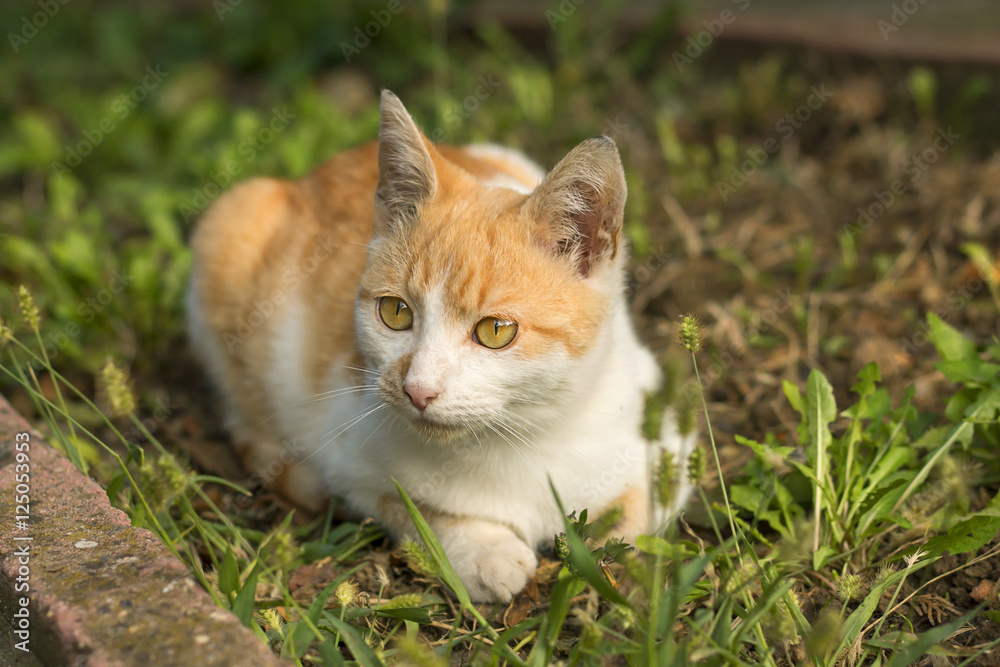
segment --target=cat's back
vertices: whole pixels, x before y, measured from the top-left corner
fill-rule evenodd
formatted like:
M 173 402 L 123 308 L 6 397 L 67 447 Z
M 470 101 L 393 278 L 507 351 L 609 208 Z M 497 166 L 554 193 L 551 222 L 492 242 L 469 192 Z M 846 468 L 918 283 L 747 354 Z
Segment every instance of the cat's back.
M 231 289 L 243 293 L 248 288 L 287 283 L 336 281 L 342 288 L 344 282 L 358 279 L 364 267 L 374 216 L 374 194 L 378 179 L 377 142 L 372 142 L 335 155 L 299 181 L 255 178 L 240 184 L 214 202 L 199 223 L 191 241 L 201 284 L 217 286 L 211 293 Z M 529 193 L 544 176 L 544 171 L 517 151 L 493 145 L 452 146 L 437 145 L 440 155 L 484 183 Z

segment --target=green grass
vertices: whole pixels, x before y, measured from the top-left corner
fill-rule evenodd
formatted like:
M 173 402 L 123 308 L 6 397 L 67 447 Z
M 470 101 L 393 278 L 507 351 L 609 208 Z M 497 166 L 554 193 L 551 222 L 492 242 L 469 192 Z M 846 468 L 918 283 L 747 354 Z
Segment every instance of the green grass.
M 349 10 L 243 3 L 224 15 L 162 8 L 80 7 L 70 3 L 0 68 L 0 191 L 0 326 L 14 333 L 0 351 L 0 388 L 44 426 L 51 442 L 107 488 L 111 502 L 158 535 L 222 607 L 228 608 L 281 655 L 300 664 L 442 664 L 469 653 L 474 664 L 598 664 L 602 656 L 622 655 L 632 664 L 909 664 L 932 652 L 969 665 L 997 634 L 956 649 L 963 623 L 987 630 L 1000 620 L 993 603 L 927 619 L 934 581 L 981 562 L 997 563 L 1000 341 L 966 335 L 978 313 L 1000 311 L 990 234 L 952 242 L 942 253 L 975 266 L 986 289 L 947 292 L 963 299 L 962 316 L 950 321 L 906 302 L 896 316 L 931 342 L 919 350 L 949 382 L 936 408 L 929 410 L 907 378 L 870 363 L 847 375 L 837 363 L 860 342 L 848 332 L 818 340 L 819 361 L 799 359 L 772 389 L 785 420 L 762 429 L 740 423 L 735 440 L 749 455 L 741 470 L 711 486 L 704 475 L 690 514 L 703 516 L 700 526 L 679 522 L 626 550 L 581 516 L 568 517 L 556 563 L 539 587 L 539 600 L 506 625 L 502 608 L 473 605 L 412 505 L 424 542 L 394 549 L 395 573 L 361 579 L 385 541 L 374 525 L 241 511 L 239 484 L 197 472 L 170 423 L 197 413 L 186 402 L 158 422 L 147 419 L 156 401 L 194 387 L 183 341 L 183 292 L 191 264 L 185 240 L 200 210 L 227 184 L 258 174 L 298 177 L 333 153 L 375 137 L 379 85 L 397 91 L 428 133 L 454 143 L 490 140 L 521 148 L 550 166 L 576 142 L 599 132 L 611 133 L 622 149 L 629 182 L 627 221 L 643 335 L 661 352 L 676 333 L 683 291 L 656 282 L 678 262 L 713 262 L 710 288 L 696 296 L 699 305 L 736 291 L 733 315 L 748 331 L 742 352 L 707 330 L 683 363 L 698 382 L 672 386 L 649 402 L 653 413 L 675 404 L 684 419 L 700 412 L 709 459 L 726 467 L 715 392 L 741 380 L 754 387 L 767 354 L 815 327 L 812 297 L 848 298 L 899 281 L 905 248 L 883 239 L 887 225 L 939 204 L 946 196 L 907 194 L 883 222 L 858 238 L 841 230 L 898 172 L 898 159 L 866 142 L 873 134 L 905 155 L 921 150 L 937 126 L 966 127 L 986 98 L 978 75 L 945 84 L 931 68 L 910 68 L 886 96 L 884 116 L 854 121 L 830 106 L 795 135 L 801 158 L 775 157 L 725 202 L 717 187 L 832 68 L 778 49 L 735 62 L 708 54 L 678 73 L 668 53 L 683 42 L 668 11 L 638 36 L 622 41 L 611 31 L 614 3 L 575 12 L 546 35 L 545 49 L 525 46 L 503 27 L 485 20 L 466 31 L 447 28 L 463 9 L 411 4 L 345 67 L 342 47 L 381 5 Z M 780 262 L 735 236 L 713 245 L 730 223 L 792 206 L 824 160 L 839 165 L 824 173 L 832 190 L 847 171 L 856 197 L 833 214 L 813 205 L 808 212 L 837 220 L 832 235 L 820 224 Z M 779 328 L 759 324 L 783 285 L 795 285 Z M 148 66 L 168 73 L 130 107 L 115 104 L 143 81 Z M 691 250 L 667 197 L 696 221 L 702 252 Z M 968 141 L 948 151 L 939 170 L 983 159 Z M 464 116 L 458 110 L 490 75 L 501 81 Z M 0 8 L 3 25 L 18 25 L 32 4 Z M 70 172 L 58 167 L 82 143 L 91 149 Z
M 686 539 L 674 525 L 665 536 L 644 536 L 634 551 L 612 539 L 595 548 L 601 534 L 583 517 L 568 521 L 558 549 L 564 565 L 550 591 L 547 611 L 502 631 L 494 628 L 468 595 L 430 529 L 402 487 L 400 492 L 428 551 L 413 543 L 406 547 L 419 570 L 436 574 L 458 601 L 454 631 L 470 618 L 475 629 L 455 634 L 444 644 L 445 651 L 463 643 L 506 664 L 544 665 L 559 657 L 574 665 L 614 653 L 640 664 L 786 664 L 793 646 L 800 646 L 812 664 L 832 665 L 889 654 L 889 664 L 906 664 L 931 650 L 986 608 L 972 609 L 957 620 L 915 635 L 899 627 L 894 614 L 905 581 L 947 554 L 976 554 L 1000 533 L 1000 505 L 995 501 L 977 514 L 941 489 L 931 512 L 900 511 L 937 466 L 956 450 L 987 459 L 1000 440 L 1000 342 L 983 353 L 947 324 L 930 319 L 932 341 L 943 359 L 937 366 L 961 388 L 947 404 L 945 423 L 933 424 L 906 401 L 894 409 L 879 382 L 878 366 L 865 366 L 854 389 L 858 402 L 838 413 L 829 383 L 818 370 L 810 374 L 804 396 L 794 384 L 785 384 L 788 400 L 802 416 L 797 436 L 807 455 L 788 475 L 777 475 L 772 462 L 790 456 L 792 447 L 741 439 L 756 454 L 751 474 L 731 486 L 732 500 L 710 508 L 733 524 L 735 537 L 712 544 Z M 287 576 L 300 564 L 322 558 L 344 561 L 376 537 L 378 532 L 350 524 L 291 527 L 291 514 L 268 535 L 237 526 L 203 491 L 204 484 L 229 482 L 185 471 L 150 433 L 151 452 L 129 445 L 108 417 L 102 417 L 129 452 L 124 459 L 66 411 L 66 400 L 45 401 L 35 371 L 11 358 L 0 369 L 30 392 L 67 455 L 81 457 L 80 437 L 103 449 L 118 466 L 107 488 L 110 500 L 127 511 L 134 525 L 152 529 L 213 596 L 264 639 L 281 645 L 281 656 L 300 661 L 310 653 L 324 664 L 341 664 L 341 646 L 361 664 L 380 664 L 395 657 L 432 662 L 440 660 L 412 638 L 444 610 L 440 597 L 411 593 L 360 604 L 347 567 L 304 609 L 289 592 Z M 824 573 L 835 580 L 837 601 L 811 622 L 804 617 L 794 586 L 808 572 Z M 111 417 L 123 413 L 141 430 L 126 377 L 109 364 L 100 374 Z M 12 337 L 6 342 L 50 374 L 57 384 L 100 414 L 87 397 L 70 385 L 34 347 Z M 887 557 L 872 558 L 881 544 L 914 530 L 914 520 L 929 538 L 905 541 Z M 821 497 L 811 523 L 790 488 L 797 482 Z M 270 582 L 282 595 L 266 601 L 253 598 L 259 581 Z M 587 589 L 602 602 L 588 613 L 572 603 Z M 851 420 L 841 436 L 833 437 L 828 426 L 840 414 Z M 30 295 L 22 291 L 21 309 L 36 332 Z M 193 506 L 195 499 L 203 501 L 214 521 Z M 759 522 L 769 525 L 771 538 L 763 536 Z M 610 563 L 620 564 L 619 580 L 611 572 Z M 194 547 L 207 547 L 209 564 Z M 567 626 L 572 608 L 578 627 Z M 891 596 L 882 612 L 877 603 Z M 326 608 L 332 593 L 338 604 Z

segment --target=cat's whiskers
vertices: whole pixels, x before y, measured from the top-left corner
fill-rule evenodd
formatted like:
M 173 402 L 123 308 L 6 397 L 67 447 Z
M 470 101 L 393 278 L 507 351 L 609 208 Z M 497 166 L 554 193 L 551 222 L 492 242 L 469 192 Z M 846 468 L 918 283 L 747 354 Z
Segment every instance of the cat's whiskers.
M 506 436 L 492 424 L 488 423 L 485 425 L 502 439 L 507 442 L 526 464 L 528 463 L 528 459 L 518 446 Z
M 258 427 L 262 425 L 280 414 L 290 409 L 326 400 L 347 394 L 356 393 L 374 392 L 377 388 L 374 384 L 370 385 L 366 384 L 342 388 L 326 392 L 322 392 L 302 401 L 289 404 L 276 411 L 261 421 L 257 423 Z
M 480 449 L 482 455 L 485 456 L 485 449 L 481 439 L 475 429 L 470 429 L 470 431 L 477 441 L 479 445 Z
M 507 419 L 518 423 L 527 431 L 536 431 L 547 436 L 551 436 L 552 434 L 548 429 L 534 422 L 525 416 L 514 412 L 509 412 L 506 416 Z
M 372 431 L 364 441 L 362 442 L 361 447 L 363 448 L 368 441 L 370 440 L 392 415 L 392 412 L 386 414 L 378 424 Z
M 569 447 L 579 456 L 583 458 L 589 463 L 596 467 L 602 467 L 604 463 L 596 460 L 592 457 L 587 455 L 581 448 L 572 443 L 561 442 L 562 444 Z M 549 436 L 553 435 L 550 431 L 534 424 L 524 416 L 516 413 L 509 413 L 504 417 L 507 419 L 519 419 L 532 428 L 536 429 L 542 433 Z M 535 450 L 541 453 L 541 450 L 536 445 Z
M 504 417 L 500 417 L 503 421 L 499 421 L 499 426 L 523 443 L 531 451 L 537 453 L 541 453 L 541 450 L 536 443 L 529 439 L 529 434 L 522 433 L 515 428 L 516 424 L 508 420 Z
M 352 418 L 346 422 L 324 434 L 323 438 L 326 438 L 325 442 L 311 454 L 300 461 L 298 465 L 304 463 L 331 444 L 335 439 L 351 428 L 359 423 L 367 417 L 381 409 L 388 406 L 384 403 L 380 403 L 374 407 L 367 410 L 362 414 Z
M 373 376 L 378 377 L 380 376 L 380 372 L 376 371 L 362 367 L 353 366 L 349 365 L 341 365 L 340 367 L 345 369 L 352 370 L 373 375 Z

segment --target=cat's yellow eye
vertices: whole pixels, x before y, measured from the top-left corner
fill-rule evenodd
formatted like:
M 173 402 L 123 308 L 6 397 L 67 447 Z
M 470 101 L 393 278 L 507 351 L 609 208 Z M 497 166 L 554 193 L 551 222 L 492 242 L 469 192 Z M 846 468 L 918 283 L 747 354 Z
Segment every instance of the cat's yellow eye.
M 491 317 L 487 317 L 478 322 L 474 330 L 475 338 L 477 342 L 486 347 L 493 349 L 499 349 L 508 345 L 514 338 L 518 329 L 517 322 Z
M 410 329 L 413 323 L 413 313 L 409 306 L 401 299 L 397 297 L 386 296 L 379 299 L 378 308 L 380 317 L 384 324 L 391 329 L 399 331 Z

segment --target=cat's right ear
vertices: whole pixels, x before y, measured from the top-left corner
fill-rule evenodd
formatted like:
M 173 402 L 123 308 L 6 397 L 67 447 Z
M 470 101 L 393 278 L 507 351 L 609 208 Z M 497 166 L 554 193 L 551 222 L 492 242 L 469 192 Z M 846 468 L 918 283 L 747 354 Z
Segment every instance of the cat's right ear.
M 413 220 L 418 206 L 433 195 L 436 188 L 436 174 L 432 159 L 422 134 L 398 97 L 388 90 L 383 90 L 381 97 L 381 115 L 378 145 L 378 160 L 379 176 L 375 196 L 376 213 L 375 218 L 376 232 L 384 235 L 394 225 Z

